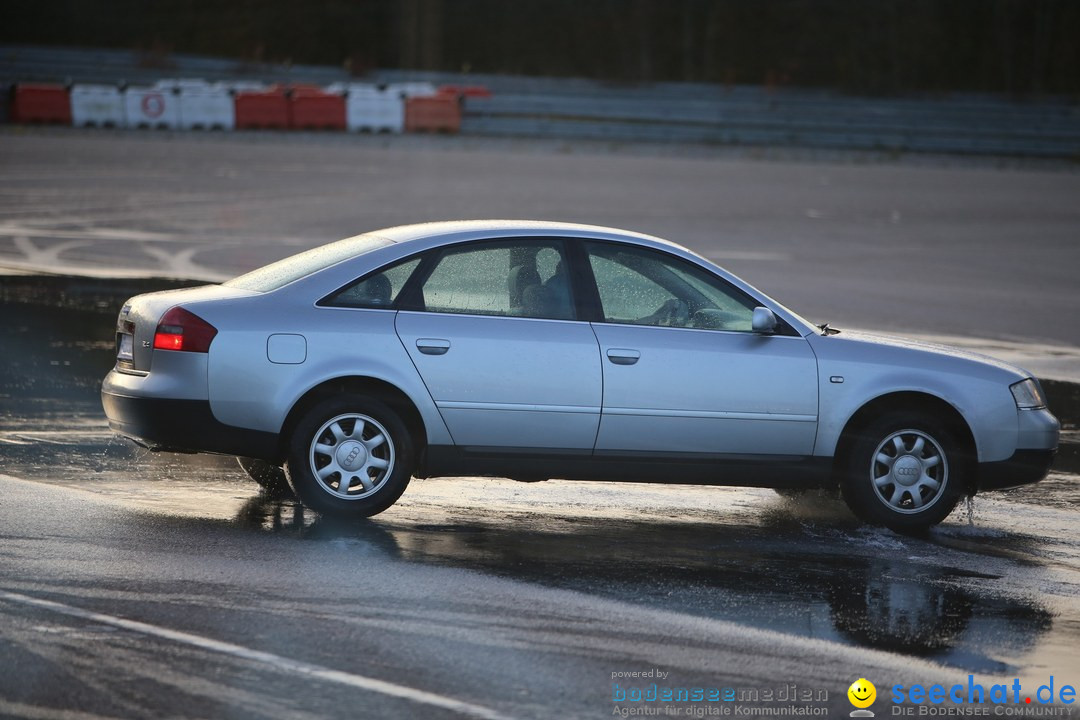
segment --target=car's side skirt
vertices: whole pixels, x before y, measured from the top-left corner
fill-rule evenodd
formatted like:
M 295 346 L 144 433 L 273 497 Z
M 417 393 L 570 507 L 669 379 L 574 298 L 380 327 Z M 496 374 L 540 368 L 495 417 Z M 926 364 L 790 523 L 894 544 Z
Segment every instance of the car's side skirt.
M 600 452 L 566 450 L 542 451 L 532 448 L 429 446 L 426 451 L 417 477 L 478 476 L 503 477 L 525 480 L 564 479 L 707 485 L 729 485 L 786 488 L 825 487 L 836 484 L 833 478 L 833 459 L 828 457 L 681 453 L 658 454 L 654 453 Z

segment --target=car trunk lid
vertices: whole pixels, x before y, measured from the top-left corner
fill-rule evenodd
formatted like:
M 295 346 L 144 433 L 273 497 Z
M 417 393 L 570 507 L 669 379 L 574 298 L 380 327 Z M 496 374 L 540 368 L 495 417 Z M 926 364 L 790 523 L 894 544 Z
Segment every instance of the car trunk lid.
M 116 334 L 117 368 L 122 371 L 142 373 L 150 372 L 154 348 L 155 333 L 162 318 L 171 308 L 182 306 L 188 309 L 203 302 L 254 295 L 259 293 L 218 285 L 208 285 L 197 287 L 151 293 L 135 296 L 126 301 L 118 316 Z

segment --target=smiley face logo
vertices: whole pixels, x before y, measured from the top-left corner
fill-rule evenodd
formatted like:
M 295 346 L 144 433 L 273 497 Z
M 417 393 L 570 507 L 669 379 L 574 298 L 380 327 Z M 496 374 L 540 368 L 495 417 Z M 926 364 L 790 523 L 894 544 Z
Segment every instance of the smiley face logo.
M 847 695 L 851 704 L 857 708 L 863 709 L 868 707 L 873 704 L 876 698 L 876 689 L 874 685 L 864 678 L 859 678 L 849 687 Z

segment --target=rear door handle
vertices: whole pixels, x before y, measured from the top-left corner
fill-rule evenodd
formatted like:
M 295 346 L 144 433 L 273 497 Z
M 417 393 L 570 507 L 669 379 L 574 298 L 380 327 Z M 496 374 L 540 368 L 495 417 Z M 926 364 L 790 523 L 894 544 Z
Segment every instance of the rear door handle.
M 416 345 L 418 349 L 422 354 L 439 356 L 446 354 L 450 348 L 451 344 L 449 340 L 429 338 L 420 338 L 416 340 Z
M 607 350 L 606 354 L 610 362 L 619 365 L 632 365 L 638 362 L 640 358 L 640 352 L 632 349 L 612 348 Z

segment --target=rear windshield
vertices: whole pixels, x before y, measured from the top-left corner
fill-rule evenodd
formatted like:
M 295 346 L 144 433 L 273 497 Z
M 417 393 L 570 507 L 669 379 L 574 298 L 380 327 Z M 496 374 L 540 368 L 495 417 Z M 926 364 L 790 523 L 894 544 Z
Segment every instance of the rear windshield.
M 269 292 L 304 277 L 342 261 L 393 244 L 389 240 L 373 235 L 358 235 L 300 253 L 281 260 L 225 282 L 224 286 L 259 292 Z

